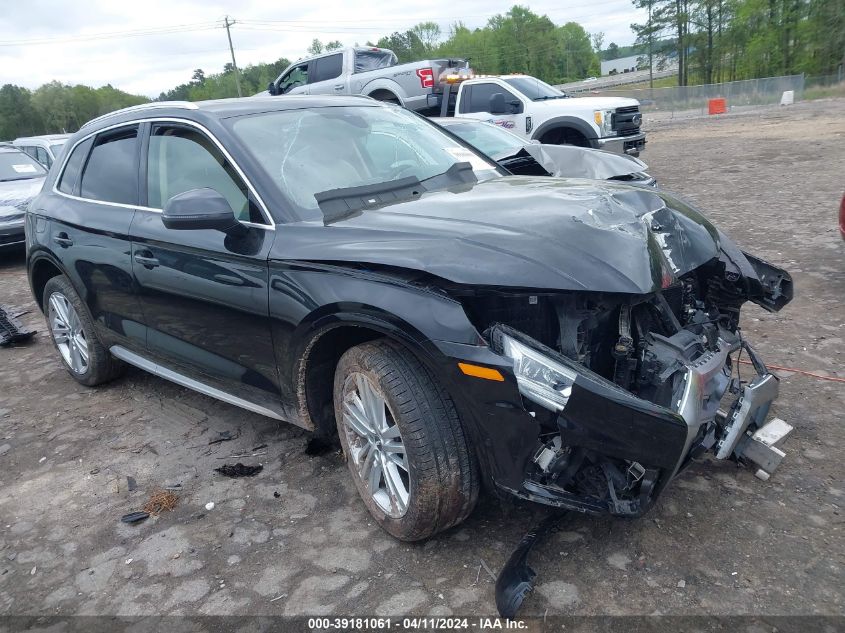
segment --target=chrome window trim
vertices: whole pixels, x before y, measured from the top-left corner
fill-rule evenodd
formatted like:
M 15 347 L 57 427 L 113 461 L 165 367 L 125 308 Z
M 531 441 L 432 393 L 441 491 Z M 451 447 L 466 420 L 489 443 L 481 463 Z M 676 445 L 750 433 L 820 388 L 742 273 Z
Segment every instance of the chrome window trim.
M 211 140 L 233 167 L 257 202 L 260 211 L 268 224 L 261 224 L 239 220 L 240 224 L 251 227 L 274 231 L 276 226 L 275 221 L 261 198 L 243 171 L 215 135 L 200 123 L 187 119 L 176 117 L 150 117 L 141 119 L 135 119 L 110 125 L 91 132 L 80 138 L 67 151 L 63 152 L 63 159 L 51 189 L 52 193 L 69 199 L 108 206 L 158 213 L 162 213 L 162 209 L 138 205 L 132 205 L 121 203 L 102 201 L 69 194 L 59 191 L 58 187 L 69 159 L 72 154 L 81 143 L 103 132 L 127 126 L 138 125 L 142 123 L 176 123 L 190 126 L 195 128 L 204 134 Z
M 195 110 L 199 109 L 195 103 L 186 101 L 165 101 L 163 102 L 156 102 L 146 103 L 119 109 L 97 117 L 83 124 L 80 129 L 115 116 L 136 111 L 144 111 L 148 109 L 163 108 L 186 109 Z

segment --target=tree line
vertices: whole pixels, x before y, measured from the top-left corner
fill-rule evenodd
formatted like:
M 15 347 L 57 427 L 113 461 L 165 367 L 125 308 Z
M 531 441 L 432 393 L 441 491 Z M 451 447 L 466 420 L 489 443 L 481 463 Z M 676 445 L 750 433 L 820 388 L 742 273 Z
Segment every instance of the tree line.
M 508 12 L 491 17 L 483 26 L 472 29 L 457 21 L 444 33 L 436 22 L 423 22 L 407 30 L 390 33 L 367 45 L 393 49 L 401 62 L 437 57 L 468 58 L 473 69 L 482 74 L 527 73 L 554 84 L 598 76 L 600 61 L 638 54 L 647 69 L 649 57 L 654 65 L 677 63 L 679 85 L 716 82 L 796 73 L 821 74 L 840 72 L 845 62 L 845 0 L 632 0 L 634 6 L 644 10 L 645 22 L 631 25 L 637 39 L 633 46 L 604 45 L 604 33 L 589 33 L 577 22 L 554 23 L 549 17 L 532 12 L 528 7 L 515 5 Z M 98 88 L 50 82 L 33 91 L 9 84 L 0 88 L 0 140 L 24 135 L 75 131 L 89 119 L 112 110 L 149 101 L 146 97 L 126 93 L 109 85 Z M 219 73 L 195 69 L 190 80 L 160 94 L 158 100 L 202 100 L 237 96 L 234 67 L 227 63 Z M 249 65 L 239 70 L 242 93 L 247 96 L 264 90 L 291 62 L 282 57 L 274 62 Z M 342 48 L 345 44 L 337 40 L 324 43 L 315 38 L 304 54 L 311 55 Z
M 845 61 L 845 0 L 632 0 L 635 7 L 645 10 L 647 18 L 643 23 L 632 25 L 638 44 L 647 57 L 676 61 L 678 68 L 678 86 L 804 73 L 811 75 L 833 74 L 842 71 Z

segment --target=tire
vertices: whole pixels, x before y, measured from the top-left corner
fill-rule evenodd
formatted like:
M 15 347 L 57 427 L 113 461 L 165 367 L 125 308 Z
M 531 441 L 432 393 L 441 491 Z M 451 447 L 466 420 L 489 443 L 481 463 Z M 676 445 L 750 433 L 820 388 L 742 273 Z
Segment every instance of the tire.
M 51 338 L 68 373 L 81 384 L 88 386 L 95 386 L 115 379 L 125 371 L 125 364 L 111 355 L 97 338 L 92 320 L 86 307 L 66 276 L 58 275 L 48 280 L 44 288 L 44 311 Z M 68 327 L 60 327 L 63 322 Z
M 473 511 L 479 491 L 478 468 L 452 400 L 435 378 L 410 352 L 397 343 L 383 339 L 352 347 L 341 357 L 335 372 L 334 389 L 335 416 L 341 443 L 352 477 L 367 508 L 383 529 L 401 541 L 414 541 L 424 539 L 460 523 Z M 373 434 L 374 424 L 362 430 L 361 413 L 366 421 L 378 418 L 378 406 L 367 409 L 364 401 L 371 401 L 381 399 L 384 414 L 382 431 Z M 377 493 L 372 493 L 373 472 L 377 469 Z M 403 484 L 407 496 L 403 497 L 397 484 Z M 367 457 L 371 458 L 369 471 L 366 467 Z M 360 415 L 354 420 L 353 411 Z

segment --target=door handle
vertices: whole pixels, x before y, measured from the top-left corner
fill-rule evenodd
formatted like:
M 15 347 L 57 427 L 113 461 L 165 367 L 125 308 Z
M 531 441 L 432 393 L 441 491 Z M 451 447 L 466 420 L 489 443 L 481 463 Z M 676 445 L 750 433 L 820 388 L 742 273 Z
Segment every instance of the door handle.
M 134 257 L 134 261 L 142 265 L 146 268 L 150 269 L 160 266 L 158 258 L 153 257 L 151 251 L 142 251 L 135 254 Z
M 61 232 L 53 238 L 54 242 L 65 248 L 69 247 L 69 246 L 73 245 L 73 241 L 65 232 Z
M 335 91 L 341 91 L 346 87 L 342 84 L 340 85 L 335 85 L 334 88 Z

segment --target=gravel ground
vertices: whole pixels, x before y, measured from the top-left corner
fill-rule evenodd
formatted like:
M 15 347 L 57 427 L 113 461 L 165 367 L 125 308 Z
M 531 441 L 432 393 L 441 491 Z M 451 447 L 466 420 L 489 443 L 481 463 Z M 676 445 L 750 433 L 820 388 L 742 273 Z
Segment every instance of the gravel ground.
M 93 390 L 78 386 L 61 367 L 28 290 L 22 255 L 0 259 L 0 303 L 30 310 L 23 321 L 42 331 L 31 344 L 0 352 L 0 614 L 494 614 L 493 583 L 481 561 L 496 573 L 536 516 L 529 510 L 485 499 L 466 523 L 425 543 L 410 545 L 395 541 L 372 523 L 338 454 L 307 456 L 304 432 L 222 404 L 136 370 L 111 385 Z M 782 371 L 781 396 L 774 413 L 795 425 L 781 469 L 765 484 L 736 464 L 706 462 L 694 465 L 670 487 L 650 514 L 637 521 L 573 517 L 533 554 L 533 566 L 539 573 L 537 590 L 525 603 L 522 615 L 565 614 L 843 614 L 843 545 L 845 385 Z M 662 184 L 696 202 L 743 247 L 792 271 L 797 299 L 777 316 L 752 307 L 744 313 L 744 332 L 771 364 L 842 376 L 845 327 L 845 250 L 835 228 L 835 210 L 845 185 L 845 100 L 827 100 L 712 118 L 651 120 L 645 161 Z M 155 487 L 181 484 L 177 508 L 134 527 L 120 523 L 119 516 L 140 508 Z M 212 469 L 231 461 L 264 464 L 255 478 L 231 480 L 215 474 Z M 208 445 L 221 431 L 239 435 L 235 440 Z M 257 457 L 225 459 L 266 444 Z

